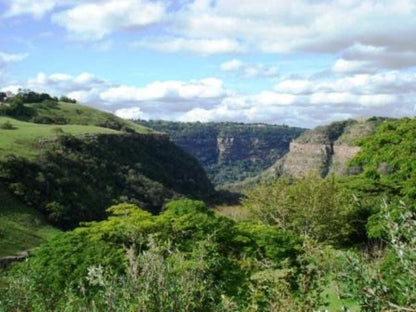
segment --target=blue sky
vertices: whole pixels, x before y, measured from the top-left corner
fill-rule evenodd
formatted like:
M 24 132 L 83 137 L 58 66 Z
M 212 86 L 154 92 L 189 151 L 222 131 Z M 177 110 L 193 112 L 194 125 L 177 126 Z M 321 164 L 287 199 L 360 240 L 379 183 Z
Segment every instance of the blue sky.
M 184 121 L 227 121 L 262 122 L 310 127 L 336 120 L 377 115 L 398 117 L 415 115 L 416 79 L 416 1 L 412 0 L 284 0 L 175 0 L 0 0 L 0 90 L 14 90 L 24 88 L 73 97 L 85 104 L 115 113 L 124 118 L 164 119 Z

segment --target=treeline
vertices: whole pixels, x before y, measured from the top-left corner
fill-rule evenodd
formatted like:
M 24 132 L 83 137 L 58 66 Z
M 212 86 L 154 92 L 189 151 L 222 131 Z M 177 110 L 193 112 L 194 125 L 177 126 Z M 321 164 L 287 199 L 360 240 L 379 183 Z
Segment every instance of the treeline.
M 30 120 L 30 118 L 36 117 L 36 110 L 32 108 L 24 105 L 27 103 L 34 104 L 42 104 L 49 107 L 56 107 L 59 102 L 72 103 L 74 104 L 78 102 L 73 99 L 69 98 L 65 96 L 57 97 L 53 97 L 46 93 L 39 93 L 29 90 L 23 89 L 19 89 L 18 93 L 6 99 L 4 103 L 0 105 L 0 115 L 4 115 L 21 119 L 26 120 Z

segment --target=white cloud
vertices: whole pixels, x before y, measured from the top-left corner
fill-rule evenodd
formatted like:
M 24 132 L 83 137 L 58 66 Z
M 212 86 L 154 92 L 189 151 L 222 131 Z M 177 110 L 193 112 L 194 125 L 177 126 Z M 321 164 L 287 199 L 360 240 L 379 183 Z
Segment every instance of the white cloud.
M 235 71 L 240 69 L 243 65 L 243 64 L 240 60 L 234 59 L 229 61 L 228 61 L 221 64 L 220 67 L 222 71 Z
M 283 93 L 288 93 L 297 95 L 300 94 L 306 94 L 312 92 L 313 88 L 313 84 L 311 81 L 304 79 L 292 79 L 288 80 L 284 80 L 280 82 L 275 86 L 275 90 L 278 92 Z
M 4 84 L 5 83 L 9 84 L 11 83 L 7 77 L 8 68 L 11 64 L 19 62 L 23 60 L 28 57 L 28 54 L 26 53 L 13 54 L 7 53 L 0 51 L 0 84 Z
M 79 4 L 67 10 L 54 14 L 51 21 L 53 21 L 66 29 L 74 38 L 82 40 L 101 40 L 106 36 L 116 31 L 123 30 L 139 29 L 156 23 L 161 21 L 165 14 L 165 9 L 162 2 L 155 2 L 144 0 L 109 0 L 98 2 L 90 2 Z
M 40 18 L 46 14 L 54 9 L 57 5 L 59 1 L 55 0 L 7 0 L 6 2 L 9 6 L 3 16 L 8 18 L 26 14 L 30 15 L 36 18 Z
M 220 65 L 220 70 L 228 72 L 234 72 L 241 76 L 246 78 L 261 77 L 272 77 L 276 76 L 278 71 L 276 66 L 269 66 L 261 64 L 248 64 L 236 59 L 234 59 L 229 61 L 225 62 Z
M 148 119 L 148 115 L 144 114 L 140 107 L 132 107 L 130 108 L 125 108 L 119 109 L 115 111 L 115 115 L 122 118 L 127 119 Z
M 338 59 L 332 68 L 334 72 L 343 73 L 370 73 L 382 69 L 398 69 L 416 66 L 416 51 L 412 50 L 403 50 L 392 48 L 381 47 L 359 44 L 355 44 L 343 51 L 342 58 Z
M 12 63 L 20 62 L 21 61 L 28 57 L 28 54 L 26 53 L 15 54 L 11 54 L 3 52 L 0 51 L 0 68 L 8 65 Z
M 18 90 L 22 88 L 22 86 L 20 85 L 10 85 L 0 88 L 0 91 L 3 92 L 11 92 L 15 94 L 19 91 Z
M 218 99 L 223 97 L 226 95 L 226 91 L 223 86 L 223 82 L 219 79 L 213 78 L 208 78 L 200 80 L 193 80 L 188 82 L 180 81 L 172 81 L 154 82 L 142 88 L 138 87 L 133 87 L 123 86 L 113 87 L 101 93 L 100 97 L 102 101 L 113 102 L 123 101 L 132 102 L 157 101 L 177 102 L 178 101 L 193 101 L 207 99 Z
M 309 127 L 343 118 L 352 118 L 362 116 L 389 116 L 393 117 L 415 115 L 416 81 L 416 74 L 397 71 L 369 74 L 353 74 L 342 78 L 337 75 L 329 77 L 281 79 L 272 90 L 266 90 L 253 94 L 239 94 L 226 88 L 222 80 L 214 78 L 186 81 L 156 81 L 143 86 L 131 86 L 119 85 L 101 79 L 89 73 L 83 73 L 75 76 L 61 73 L 47 75 L 42 73 L 31 79 L 22 87 L 51 93 L 55 95 L 65 95 L 98 108 L 112 111 L 122 118 L 163 119 L 189 121 L 231 121 L 281 123 L 298 126 Z
M 337 60 L 332 69 L 334 72 L 343 73 L 368 72 L 372 70 L 372 66 L 371 68 L 369 62 L 365 61 L 347 60 L 341 58 Z
M 206 55 L 225 53 L 237 53 L 245 51 L 245 47 L 240 44 L 237 40 L 224 38 L 208 39 L 182 38 L 177 38 L 165 37 L 167 38 L 153 39 L 144 39 L 130 44 L 134 48 L 146 48 L 164 52 L 172 53 L 182 51 L 196 53 Z
M 310 1 L 304 0 L 282 1 L 265 1 L 257 2 L 249 0 L 218 0 L 214 1 L 195 1 L 189 10 L 178 15 L 178 20 L 175 25 L 177 33 L 185 37 L 216 38 L 220 36 L 230 38 L 239 38 L 254 49 L 269 52 L 315 51 L 326 52 L 342 51 L 358 42 L 377 47 L 390 47 L 414 49 L 415 43 L 408 39 L 416 36 L 416 17 L 413 13 L 416 7 L 414 0 L 384 1 L 371 0 L 355 1 L 336 0 L 332 1 Z

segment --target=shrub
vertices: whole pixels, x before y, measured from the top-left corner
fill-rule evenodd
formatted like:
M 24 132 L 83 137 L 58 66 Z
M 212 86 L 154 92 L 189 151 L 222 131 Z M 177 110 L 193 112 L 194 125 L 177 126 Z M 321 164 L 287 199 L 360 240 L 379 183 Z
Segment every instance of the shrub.
M 0 129 L 9 130 L 11 130 L 16 129 L 10 121 L 5 121 L 5 122 L 0 124 Z
M 243 201 L 243 205 L 252 212 L 254 216 L 265 223 L 273 225 L 282 230 L 288 230 L 308 236 L 318 241 L 341 245 L 355 243 L 351 240 L 358 232 L 362 231 L 366 220 L 356 220 L 357 202 L 353 196 L 344 190 L 334 177 L 323 179 L 314 175 L 310 175 L 298 180 L 279 179 L 271 183 L 261 185 L 247 192 L 246 197 Z

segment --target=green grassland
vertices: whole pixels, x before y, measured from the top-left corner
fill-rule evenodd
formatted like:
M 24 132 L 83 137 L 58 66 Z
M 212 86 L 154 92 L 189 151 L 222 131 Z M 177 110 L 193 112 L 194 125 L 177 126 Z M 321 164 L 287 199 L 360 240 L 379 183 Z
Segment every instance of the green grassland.
M 48 118 L 53 121 L 61 118 L 61 122 L 65 120 L 65 124 L 98 126 L 110 128 L 112 123 L 113 126 L 124 126 L 134 130 L 135 132 L 144 133 L 153 132 L 150 129 L 127 120 L 124 120 L 113 115 L 113 114 L 82 105 L 69 103 L 59 102 L 58 106 L 53 106 L 41 103 L 30 104 L 26 104 L 26 106 L 35 110 L 36 112 L 36 118 L 40 119 L 43 118 Z
M 22 157 L 33 158 L 40 154 L 43 151 L 41 141 L 47 139 L 52 139 L 62 134 L 67 134 L 76 135 L 88 133 L 119 133 L 119 131 L 101 127 L 85 125 L 67 125 L 45 124 L 37 124 L 18 120 L 8 117 L 4 117 L 0 116 L 0 125 L 4 124 L 8 121 L 13 127 L 13 129 L 0 129 L 0 160 L 11 153 Z
M 0 185 L 0 257 L 13 255 L 23 251 L 31 249 L 50 239 L 60 232 L 60 231 L 46 223 L 41 215 L 32 208 L 26 206 L 16 199 Z

